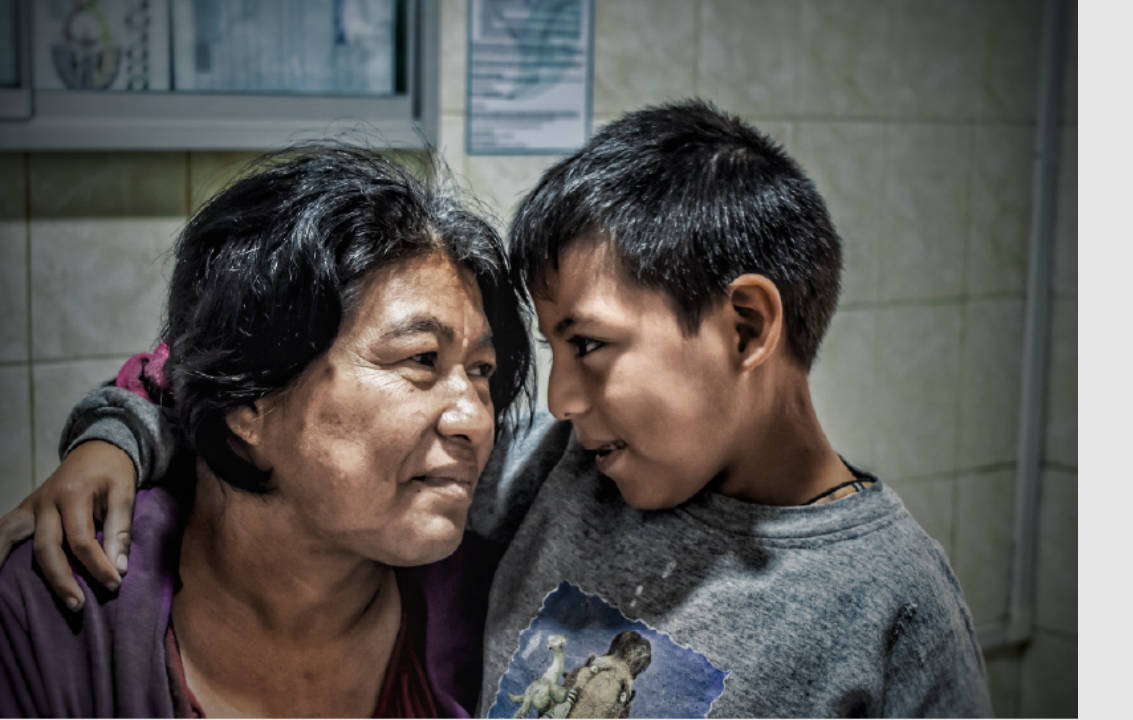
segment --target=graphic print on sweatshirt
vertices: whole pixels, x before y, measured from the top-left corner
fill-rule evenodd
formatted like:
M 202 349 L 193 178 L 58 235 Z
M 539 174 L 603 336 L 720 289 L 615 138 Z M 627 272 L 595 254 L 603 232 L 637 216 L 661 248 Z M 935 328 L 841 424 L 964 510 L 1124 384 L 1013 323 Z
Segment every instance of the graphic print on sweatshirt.
M 630 619 L 601 598 L 564 581 L 544 598 L 543 605 L 521 636 L 506 673 L 500 680 L 497 695 L 488 713 L 489 717 L 614 718 L 641 717 L 705 718 L 713 702 L 722 694 L 727 673 L 715 667 L 704 655 L 676 643 L 669 635 Z

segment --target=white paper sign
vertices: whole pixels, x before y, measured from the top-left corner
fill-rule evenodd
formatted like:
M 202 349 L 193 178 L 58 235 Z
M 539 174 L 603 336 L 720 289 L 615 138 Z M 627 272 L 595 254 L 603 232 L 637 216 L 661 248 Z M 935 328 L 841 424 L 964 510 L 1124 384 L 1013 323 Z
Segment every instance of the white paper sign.
M 572 152 L 588 140 L 591 119 L 592 33 L 593 0 L 471 0 L 469 7 L 467 102 L 467 152 L 471 154 L 540 154 Z

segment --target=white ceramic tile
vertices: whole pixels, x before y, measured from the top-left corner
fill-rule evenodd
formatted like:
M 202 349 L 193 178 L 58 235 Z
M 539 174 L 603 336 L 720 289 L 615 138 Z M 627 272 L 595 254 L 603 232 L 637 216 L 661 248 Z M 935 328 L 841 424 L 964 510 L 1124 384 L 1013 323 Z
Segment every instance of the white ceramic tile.
M 876 368 L 874 377 L 876 402 L 874 452 L 879 472 L 884 477 L 906 477 L 953 470 L 956 464 L 955 447 L 959 400 L 960 348 L 963 305 L 888 307 L 876 312 Z
M 988 678 L 988 683 L 994 711 L 996 717 L 1006 718 L 1018 716 L 1020 673 L 1020 653 L 1014 649 L 985 653 L 985 662 Z
M 465 108 L 467 48 L 467 30 L 468 0 L 441 0 L 441 32 L 440 95 L 442 112 L 451 113 L 463 113 Z
M 31 226 L 32 324 L 33 356 L 37 358 L 62 358 L 96 354 L 133 353 L 151 348 L 157 334 L 171 267 L 167 252 L 184 221 L 180 219 L 72 219 L 33 220 Z
M 32 218 L 75 218 L 160 217 L 181 216 L 187 214 L 187 152 L 75 152 L 71 153 L 34 153 L 29 156 L 29 199 Z
M 1030 221 L 1034 141 L 1034 128 L 1030 126 L 978 126 L 973 133 L 972 169 L 969 193 L 970 209 L 968 220 L 968 293 L 1013 293 L 1021 295 L 1025 292 Z
M 794 123 L 783 121 L 766 119 L 756 116 L 740 116 L 743 120 L 767 136 L 777 144 L 781 146 L 793 157 L 797 157 L 795 150 L 795 143 L 796 135 Z
M 896 300 L 956 297 L 963 293 L 964 285 L 967 204 L 967 178 L 970 134 L 967 128 L 948 125 L 887 125 L 885 138 L 887 158 L 884 193 L 884 210 L 879 247 L 878 299 Z
M 1054 255 L 1053 288 L 1057 296 L 1077 296 L 1078 257 L 1078 239 L 1077 235 L 1078 207 L 1077 126 L 1065 126 L 1061 133 L 1057 215 Z
M 27 216 L 28 195 L 27 191 L 28 169 L 27 155 L 23 153 L 5 152 L 0 152 L 0 220 L 25 220 Z
M 969 301 L 966 310 L 964 329 L 963 375 L 960 387 L 962 397 L 957 464 L 961 467 L 968 468 L 1015 461 L 1016 457 L 1022 359 L 1022 345 L 1024 305 L 1022 300 L 996 300 Z
M 207 201 L 251 170 L 254 161 L 261 157 L 262 153 L 253 151 L 196 151 L 189 154 L 188 163 L 189 170 L 190 212 L 195 213 Z
M 979 65 L 980 75 L 975 79 L 981 92 L 978 110 L 981 117 L 993 120 L 1033 120 L 1036 111 L 1041 27 L 1042 4 L 1028 0 L 983 0 L 977 9 L 981 16 L 974 23 L 981 31 L 974 40 L 981 44 L 982 55 Z
M 562 156 L 490 156 L 468 155 L 465 162 L 467 180 L 472 193 L 486 205 L 488 210 L 496 215 L 497 227 L 501 232 L 505 232 L 518 203 L 535 185 L 543 171 L 559 160 Z
M 1078 548 L 1078 485 L 1076 475 L 1047 469 L 1043 474 L 1037 559 L 1036 600 L 1036 618 L 1039 628 L 1077 634 L 1078 601 L 1078 570 L 1077 566 Z
M 1021 664 L 1021 673 L 1019 715 L 1026 718 L 1069 718 L 1078 717 L 1078 640 L 1040 631 L 1034 636 L 1024 652 Z
M 0 515 L 7 512 L 22 500 L 33 489 L 30 398 L 30 377 L 27 365 L 0 366 Z
M 465 117 L 461 115 L 442 115 L 440 122 L 437 146 L 440 156 L 446 164 L 453 178 L 464 188 L 468 188 L 465 148 Z
M 1013 542 L 1014 495 L 1013 490 L 1014 474 L 1011 470 L 991 473 L 962 475 L 957 478 L 954 555 L 952 563 L 977 626 L 1005 619 L 1008 608 Z
M 1045 459 L 1066 466 L 1077 466 L 1077 437 L 1078 433 L 1077 412 L 1078 403 L 1077 386 L 1078 365 L 1077 360 L 1078 344 L 1077 301 L 1056 299 L 1053 304 L 1050 365 L 1047 386 Z
M 797 108 L 802 114 L 865 117 L 878 117 L 886 112 L 886 89 L 889 83 L 888 51 L 893 22 L 893 3 L 873 0 L 804 0 L 800 5 L 799 67 L 797 77 Z
M 618 115 L 642 106 L 694 95 L 696 4 L 680 0 L 606 0 L 595 4 L 594 37 L 594 83 L 593 112 L 600 115 Z
M 19 361 L 28 359 L 27 258 L 27 157 L 21 153 L 0 153 L 0 361 Z
M 700 13 L 696 85 L 696 94 L 714 101 L 723 109 L 744 114 L 788 114 L 796 111 L 795 78 L 802 50 L 799 42 L 800 6 L 793 0 L 703 0 L 700 5 Z M 673 70 L 678 58 L 666 60 L 667 70 Z M 694 3 L 687 3 L 688 7 L 696 8 Z
M 862 469 L 884 471 L 876 466 L 874 453 L 877 436 L 877 405 L 874 390 L 874 358 L 876 343 L 875 312 L 871 310 L 837 312 L 818 353 L 818 359 L 810 374 L 811 393 L 819 420 L 831 444 L 847 460 Z
M 87 392 L 103 382 L 114 378 L 127 356 L 121 358 L 53 363 L 38 363 L 33 366 L 34 398 L 34 431 L 35 435 L 34 476 L 36 483 L 42 482 L 58 465 L 58 447 L 61 432 L 71 409 Z
M 0 218 L 0 361 L 11 361 L 28 360 L 27 250 L 27 221 Z
M 952 556 L 951 538 L 953 533 L 953 510 L 954 478 L 949 475 L 940 475 L 907 480 L 897 480 L 887 481 L 897 493 L 910 513 L 927 534 L 940 543 L 946 554 Z
M 821 123 L 799 122 L 794 125 L 791 148 L 794 155 L 814 182 L 826 202 L 836 228 L 843 241 L 843 269 L 841 303 L 871 302 L 877 299 L 881 218 L 888 209 L 882 201 L 885 167 L 885 132 L 880 125 L 861 123 Z
M 897 0 L 890 43 L 889 70 L 890 84 L 886 91 L 888 105 L 899 117 L 945 119 L 967 119 L 978 113 L 983 97 L 981 83 L 984 73 L 980 65 L 984 55 L 985 7 L 982 0 Z

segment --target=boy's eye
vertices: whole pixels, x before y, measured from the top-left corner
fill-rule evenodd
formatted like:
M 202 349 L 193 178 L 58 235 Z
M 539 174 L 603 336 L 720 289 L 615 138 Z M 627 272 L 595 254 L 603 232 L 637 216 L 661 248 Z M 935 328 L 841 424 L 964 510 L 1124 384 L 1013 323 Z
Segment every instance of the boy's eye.
M 604 342 L 583 336 L 574 336 L 567 340 L 569 344 L 575 347 L 576 351 L 576 357 L 580 358 L 585 356 L 604 346 Z

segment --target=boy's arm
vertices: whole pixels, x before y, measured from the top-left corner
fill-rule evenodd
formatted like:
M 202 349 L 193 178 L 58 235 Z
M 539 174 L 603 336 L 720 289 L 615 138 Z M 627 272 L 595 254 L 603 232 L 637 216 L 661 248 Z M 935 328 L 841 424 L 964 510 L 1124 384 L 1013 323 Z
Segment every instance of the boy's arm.
M 923 603 L 920 611 L 904 617 L 894 629 L 890 653 L 887 663 L 883 715 L 887 717 L 993 717 L 993 713 L 982 654 L 967 616 L 959 618 L 932 617 Z
M 0 564 L 7 556 L 14 544 L 35 532 L 34 553 L 48 583 L 67 606 L 77 611 L 84 599 L 73 576 L 64 551 L 64 538 L 78 560 L 107 588 L 116 590 L 127 567 L 135 482 L 144 483 L 165 474 L 175 447 L 171 425 L 162 415 L 159 407 L 133 392 L 107 384 L 94 390 L 74 407 L 65 425 L 59 448 L 64 462 L 40 487 L 0 521 Z M 103 520 L 103 545 L 96 542 L 96 519 Z

